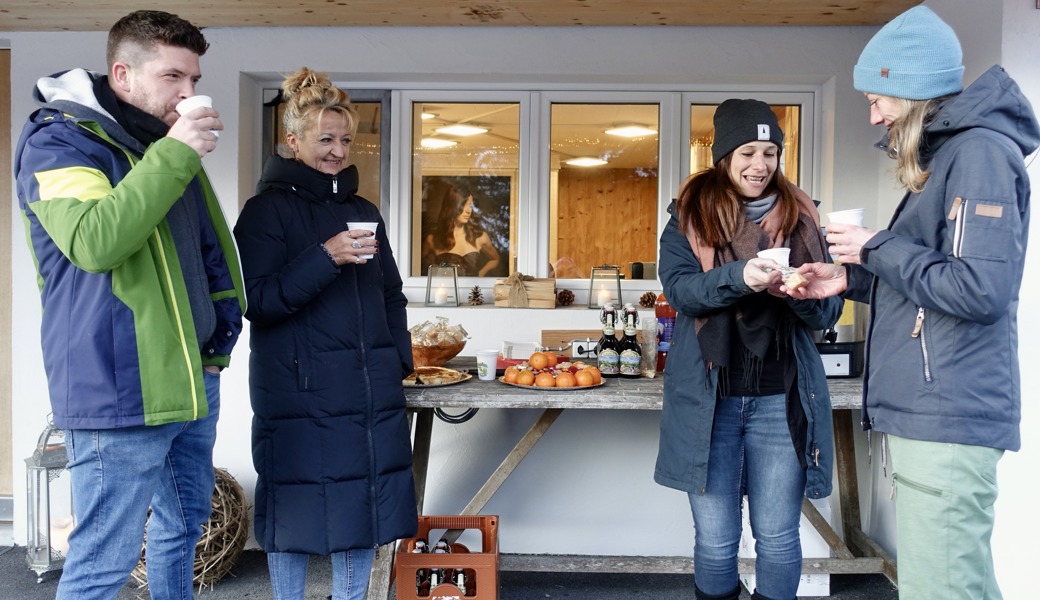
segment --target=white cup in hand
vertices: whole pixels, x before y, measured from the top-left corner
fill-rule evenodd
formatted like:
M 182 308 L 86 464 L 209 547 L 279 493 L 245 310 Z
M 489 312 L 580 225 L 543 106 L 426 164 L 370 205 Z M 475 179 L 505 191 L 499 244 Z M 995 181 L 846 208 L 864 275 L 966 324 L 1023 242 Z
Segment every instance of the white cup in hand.
M 348 230 L 364 230 L 371 231 L 372 235 L 365 238 L 355 238 L 358 239 L 374 239 L 378 226 L 378 222 L 348 222 L 347 224 Z M 363 259 L 373 259 L 375 254 L 368 254 L 366 255 L 358 255 Z
M 196 95 L 182 100 L 176 105 L 175 109 L 181 116 L 185 115 L 198 108 L 203 107 L 212 108 L 212 98 L 207 95 Z M 217 130 L 209 130 L 219 139 L 221 133 Z
M 830 223 L 848 224 L 862 227 L 864 220 L 864 208 L 851 209 L 827 213 L 827 216 Z
M 780 247 L 763 250 L 758 252 L 757 256 L 761 258 L 770 259 L 777 263 L 781 267 L 789 267 L 790 248 Z

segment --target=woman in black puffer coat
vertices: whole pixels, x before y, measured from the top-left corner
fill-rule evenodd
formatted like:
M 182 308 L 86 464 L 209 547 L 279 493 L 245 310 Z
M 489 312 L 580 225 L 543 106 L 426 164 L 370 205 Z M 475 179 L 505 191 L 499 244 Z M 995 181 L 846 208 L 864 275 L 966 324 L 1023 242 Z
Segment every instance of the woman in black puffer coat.
M 246 203 L 235 228 L 246 283 L 250 329 L 250 395 L 254 416 L 252 432 L 253 459 L 258 475 L 255 498 L 255 535 L 267 555 L 276 598 L 302 598 L 308 555 L 333 555 L 334 598 L 363 598 L 375 546 L 415 534 L 417 517 L 402 379 L 413 369 L 402 282 L 377 207 L 357 195 L 358 177 L 356 166 L 345 167 L 356 122 L 347 94 L 331 85 L 327 77 L 304 68 L 288 78 L 282 88 L 288 102 L 285 119 L 286 141 L 296 158 L 269 158 L 255 196 Z M 348 230 L 346 222 L 378 222 L 374 240 L 363 230 Z

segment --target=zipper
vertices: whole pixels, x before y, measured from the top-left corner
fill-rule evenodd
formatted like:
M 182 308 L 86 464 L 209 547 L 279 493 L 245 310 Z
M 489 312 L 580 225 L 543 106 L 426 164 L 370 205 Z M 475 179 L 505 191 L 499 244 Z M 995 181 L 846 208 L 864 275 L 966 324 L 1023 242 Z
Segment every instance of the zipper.
M 924 307 L 919 307 L 915 321 L 915 325 L 911 334 L 911 338 L 920 338 L 921 349 L 923 358 L 924 378 L 926 382 L 932 382 L 932 375 L 930 370 L 929 353 L 926 337 L 923 329 L 926 311 Z
M 962 253 L 962 247 L 964 235 L 966 204 L 962 197 L 959 196 L 954 198 L 952 206 L 947 218 L 954 221 L 954 229 L 952 255 L 956 258 L 960 258 Z
M 333 176 L 332 181 L 332 193 L 337 195 L 338 191 L 338 178 Z
M 171 295 L 170 305 L 174 313 L 173 317 L 176 324 L 181 350 L 185 361 L 190 382 L 193 413 L 193 419 L 197 419 L 199 415 L 199 407 L 200 401 L 196 392 L 196 386 L 195 373 L 192 367 L 191 356 L 187 345 L 185 333 L 179 307 L 174 296 L 174 287 L 168 261 L 158 228 L 153 230 L 153 235 L 159 255 L 159 261 L 163 269 L 162 274 Z

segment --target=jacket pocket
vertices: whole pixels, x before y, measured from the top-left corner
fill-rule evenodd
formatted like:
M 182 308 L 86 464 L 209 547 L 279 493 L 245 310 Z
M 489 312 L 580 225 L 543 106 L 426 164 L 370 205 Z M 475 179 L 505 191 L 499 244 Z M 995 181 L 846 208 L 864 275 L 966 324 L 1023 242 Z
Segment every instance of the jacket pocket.
M 969 199 L 959 196 L 954 199 L 946 218 L 953 223 L 952 256 L 956 258 L 985 260 L 1001 262 L 1007 262 L 1009 254 L 1008 250 L 1013 238 L 1012 233 L 1013 218 L 1017 209 L 1012 203 L 1001 199 Z
M 944 494 L 941 489 L 929 486 L 907 478 L 896 473 L 892 476 L 894 482 L 901 485 L 921 493 L 936 497 L 940 497 Z

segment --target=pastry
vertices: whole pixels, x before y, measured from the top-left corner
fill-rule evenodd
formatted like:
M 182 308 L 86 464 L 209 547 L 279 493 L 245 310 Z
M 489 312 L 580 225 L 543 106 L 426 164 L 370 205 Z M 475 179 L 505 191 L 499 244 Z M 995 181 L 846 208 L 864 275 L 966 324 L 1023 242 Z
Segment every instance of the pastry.
M 459 371 L 442 367 L 428 366 L 421 366 L 414 369 L 416 370 L 403 380 L 403 385 L 408 386 L 443 385 L 457 382 L 468 378 L 467 375 Z

